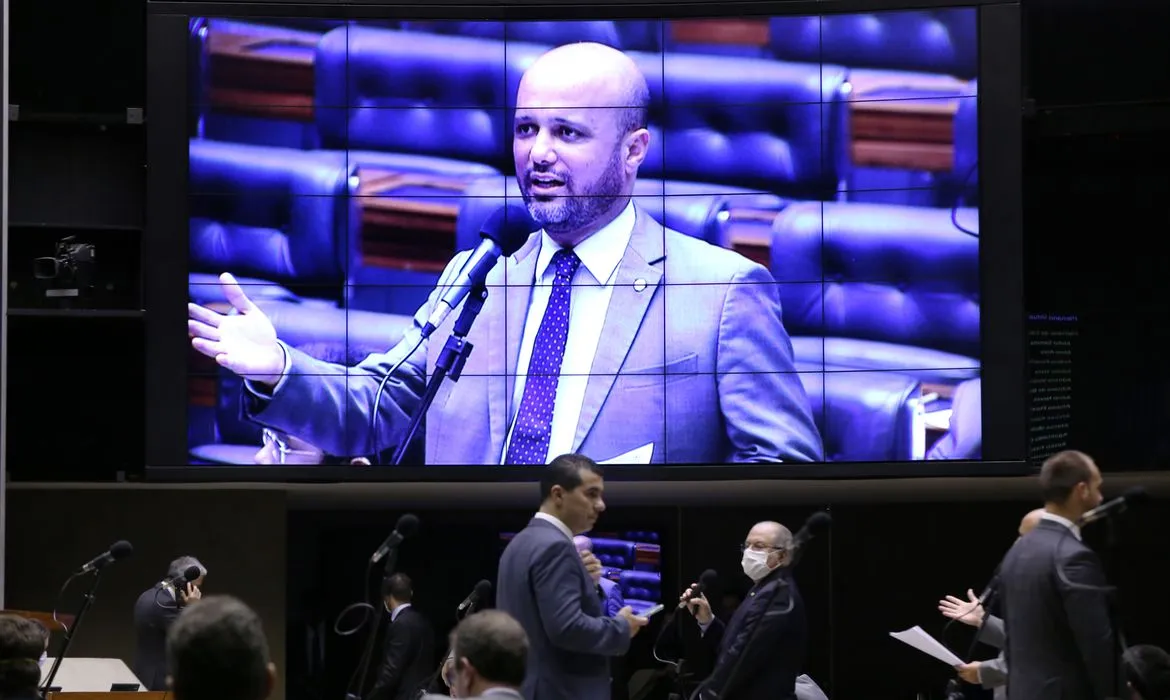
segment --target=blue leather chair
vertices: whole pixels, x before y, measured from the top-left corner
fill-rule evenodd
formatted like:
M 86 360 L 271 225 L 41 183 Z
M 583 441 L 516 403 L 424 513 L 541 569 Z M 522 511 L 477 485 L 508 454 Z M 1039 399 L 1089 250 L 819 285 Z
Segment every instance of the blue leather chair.
M 771 53 L 780 60 L 835 63 L 857 68 L 875 68 L 974 77 L 978 72 L 976 11 L 973 7 L 916 11 L 895 11 L 858 14 L 827 14 L 822 16 L 774 17 L 769 21 Z
M 636 562 L 636 543 L 632 541 L 607 538 L 592 538 L 593 546 L 593 552 L 603 566 L 621 569 L 633 569 Z
M 897 371 L 929 383 L 955 384 L 978 375 L 980 364 L 980 300 L 978 210 L 962 209 L 955 212 L 957 222 L 976 235 L 963 232 L 952 223 L 951 210 L 857 203 L 805 202 L 791 205 L 779 212 L 773 224 L 772 271 L 780 286 L 785 326 L 792 335 L 797 360 L 831 369 Z
M 354 169 L 345 162 L 344 154 L 308 152 L 194 139 L 189 142 L 189 289 L 192 300 L 201 303 L 223 302 L 215 277 L 228 270 L 249 286 L 249 293 L 260 298 L 293 300 L 301 296 L 325 300 L 332 306 L 344 300 L 349 271 L 357 257 L 357 216 Z
M 330 308 L 295 301 L 262 299 L 257 304 L 272 321 L 282 341 L 319 359 L 349 366 L 355 366 L 371 353 L 381 352 L 397 343 L 411 323 L 411 318 L 386 314 Z M 219 373 L 215 415 L 215 440 L 211 443 L 192 446 L 191 457 L 200 463 L 254 465 L 254 456 L 262 444 L 262 428 L 241 418 L 240 404 L 244 381 L 226 370 Z
M 500 41 L 353 26 L 332 31 L 324 36 L 316 48 L 316 118 L 322 149 L 349 150 L 349 159 L 360 168 L 384 168 L 400 172 L 449 173 L 488 175 L 499 174 L 494 166 L 511 160 L 506 141 L 510 127 L 505 117 L 505 47 Z
M 640 613 L 659 603 L 662 599 L 661 583 L 661 574 L 657 572 L 650 572 L 626 570 L 620 573 L 618 581 L 625 602 L 632 608 L 635 613 Z
M 623 45 L 615 22 L 606 20 L 569 20 L 563 21 L 413 21 L 402 23 L 402 29 L 410 31 L 480 38 L 502 41 L 537 42 L 556 45 L 575 42 L 590 42 L 599 43 L 621 49 Z
M 809 399 L 813 417 L 822 438 L 825 461 L 842 462 L 905 461 L 923 459 L 926 438 L 921 382 L 913 377 L 898 373 L 842 371 L 823 372 L 821 363 L 798 362 L 797 369 Z

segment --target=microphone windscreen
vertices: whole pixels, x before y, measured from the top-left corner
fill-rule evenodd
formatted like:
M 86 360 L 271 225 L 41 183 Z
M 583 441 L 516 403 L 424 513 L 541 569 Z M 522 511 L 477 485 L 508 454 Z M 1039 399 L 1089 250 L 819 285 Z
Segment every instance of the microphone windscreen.
M 477 583 L 474 588 L 475 593 L 481 601 L 491 593 L 492 589 L 492 583 L 485 579 Z
M 811 534 L 818 534 L 831 526 L 832 520 L 830 514 L 824 511 L 820 511 L 811 515 L 806 521 L 805 526 Z
M 1146 502 L 1150 500 L 1150 495 L 1144 486 L 1137 485 L 1130 488 L 1124 492 L 1123 497 L 1129 505 L 1132 505 Z
M 480 230 L 482 236 L 495 242 L 501 250 L 503 256 L 510 256 L 522 247 L 532 233 L 540 229 L 531 216 L 526 206 L 521 201 L 512 201 L 492 212 L 485 221 Z
M 198 566 L 190 566 L 184 571 L 183 582 L 192 582 L 200 578 L 201 572 Z
M 419 526 L 419 518 L 413 514 L 408 513 L 402 515 L 398 520 L 395 527 L 395 531 L 404 538 L 411 536 L 416 532 Z
M 713 588 L 717 583 L 718 579 L 718 575 L 716 571 L 712 569 L 708 569 L 703 572 L 700 577 L 700 583 L 704 588 L 706 590 Z
M 120 540 L 111 545 L 109 552 L 111 556 L 115 561 L 129 556 L 133 553 L 133 547 L 128 541 Z

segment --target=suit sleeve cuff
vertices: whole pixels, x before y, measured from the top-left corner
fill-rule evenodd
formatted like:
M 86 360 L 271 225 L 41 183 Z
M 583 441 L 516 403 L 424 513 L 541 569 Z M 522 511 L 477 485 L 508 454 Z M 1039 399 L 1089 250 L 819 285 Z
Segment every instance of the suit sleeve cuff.
M 257 398 L 265 400 L 271 400 L 280 390 L 286 382 L 288 376 L 291 370 L 291 356 L 287 347 L 283 341 L 277 340 L 282 352 L 284 363 L 283 369 L 280 377 L 270 393 L 256 383 L 251 380 L 245 380 L 244 385 L 247 391 Z

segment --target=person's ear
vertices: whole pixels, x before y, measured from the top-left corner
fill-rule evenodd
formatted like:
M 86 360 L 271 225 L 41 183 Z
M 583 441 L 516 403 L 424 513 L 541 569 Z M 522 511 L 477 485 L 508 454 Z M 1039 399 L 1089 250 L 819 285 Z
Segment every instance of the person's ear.
M 276 667 L 274 663 L 269 662 L 266 668 L 266 679 L 263 698 L 269 698 L 273 693 L 275 689 L 277 680 L 276 675 Z

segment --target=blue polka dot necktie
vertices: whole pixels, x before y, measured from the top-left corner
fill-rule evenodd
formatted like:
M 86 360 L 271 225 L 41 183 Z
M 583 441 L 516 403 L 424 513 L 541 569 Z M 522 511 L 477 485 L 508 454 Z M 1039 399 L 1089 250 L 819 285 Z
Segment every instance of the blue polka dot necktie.
M 560 249 L 552 258 L 555 275 L 548 304 L 534 341 L 524 388 L 505 462 L 509 464 L 542 465 L 546 463 L 559 376 L 565 350 L 569 323 L 571 281 L 581 262 L 578 256 L 570 249 Z

